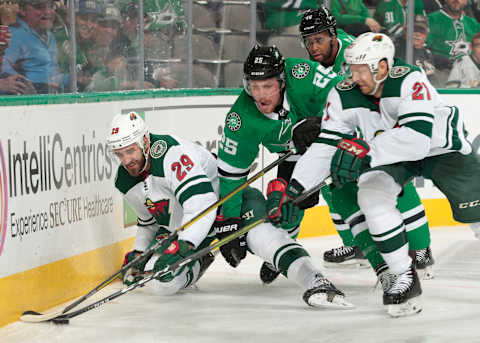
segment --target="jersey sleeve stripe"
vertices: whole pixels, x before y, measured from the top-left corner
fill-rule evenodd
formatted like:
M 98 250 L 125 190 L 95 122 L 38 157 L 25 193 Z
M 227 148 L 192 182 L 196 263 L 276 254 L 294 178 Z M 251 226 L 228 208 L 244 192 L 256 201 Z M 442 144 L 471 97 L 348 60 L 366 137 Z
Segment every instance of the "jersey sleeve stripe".
M 454 106 L 450 107 L 451 112 L 448 118 L 448 122 L 446 136 L 446 143 L 442 148 L 453 150 L 459 150 L 462 148 L 462 144 L 461 140 L 459 136 L 458 127 L 457 129 L 459 118 L 459 112 L 457 107 Z M 463 127 L 459 129 L 464 129 Z
M 178 198 L 181 205 L 183 206 L 184 202 L 191 198 L 191 197 L 199 194 L 203 194 L 211 192 L 213 193 L 214 191 L 212 186 L 210 182 L 203 182 L 191 186 L 184 191 L 182 193 L 179 198 Z
M 235 173 L 229 172 L 223 169 L 219 168 L 218 167 L 218 172 L 220 176 L 225 177 L 232 179 L 239 179 L 248 176 L 249 172 L 249 170 L 239 173 Z
M 176 189 L 174 193 L 175 197 L 180 192 L 183 187 L 189 183 L 202 178 L 208 179 L 206 175 L 202 174 L 203 175 L 198 175 L 190 178 L 185 181 L 179 185 Z
M 418 120 L 416 121 L 408 122 L 402 126 L 407 127 L 424 135 L 431 138 L 432 136 L 433 124 L 430 122 L 422 121 Z
M 415 113 L 411 113 L 400 115 L 399 115 L 398 119 L 400 126 L 404 122 L 415 120 L 419 120 L 434 121 L 434 117 L 432 114 L 421 112 L 422 113 L 417 112 Z
M 144 220 L 142 219 L 137 217 L 137 226 L 141 226 L 142 227 L 152 225 L 156 223 L 155 219 L 152 217 L 151 216 L 148 220 Z

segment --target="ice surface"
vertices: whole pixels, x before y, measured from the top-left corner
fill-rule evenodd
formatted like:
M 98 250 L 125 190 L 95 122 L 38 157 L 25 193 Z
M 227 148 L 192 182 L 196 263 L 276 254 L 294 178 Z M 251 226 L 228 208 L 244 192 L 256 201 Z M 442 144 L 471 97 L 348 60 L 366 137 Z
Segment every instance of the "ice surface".
M 302 301 L 302 291 L 293 283 L 282 277 L 269 286 L 263 286 L 257 276 L 262 261 L 250 254 L 237 269 L 229 268 L 220 255 L 198 284 L 198 289 L 185 291 L 175 296 L 163 297 L 153 294 L 145 287 L 124 295 L 109 303 L 71 319 L 68 326 L 58 326 L 51 323 L 34 324 L 17 322 L 0 329 L 0 342 L 30 343 L 39 342 L 85 343 L 108 342 L 148 343 L 169 342 L 175 343 L 252 342 L 268 343 L 325 342 L 345 343 L 358 342 L 406 342 L 410 343 L 445 342 L 480 342 L 480 241 L 474 239 L 471 231 L 465 227 L 452 227 L 432 229 L 432 249 L 435 260 L 435 279 L 422 281 L 424 310 L 419 315 L 395 319 L 388 317 L 382 303 L 380 290 L 372 291 L 376 279 L 372 270 L 342 270 L 324 269 L 321 265 L 323 251 L 340 245 L 340 239 L 336 236 L 307 239 L 301 241 L 330 280 L 347 294 L 348 300 L 356 305 L 355 310 L 321 310 L 310 308 Z M 108 293 L 122 286 L 118 283 L 107 288 Z

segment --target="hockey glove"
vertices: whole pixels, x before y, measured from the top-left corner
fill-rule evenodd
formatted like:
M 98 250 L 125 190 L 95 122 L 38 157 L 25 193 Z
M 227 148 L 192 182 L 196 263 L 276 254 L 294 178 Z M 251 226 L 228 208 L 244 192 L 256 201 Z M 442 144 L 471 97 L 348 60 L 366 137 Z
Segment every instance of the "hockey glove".
M 292 138 L 294 145 L 296 149 L 299 154 L 303 154 L 309 146 L 313 143 L 320 133 L 321 129 L 321 118 L 316 116 L 312 116 L 305 119 L 296 124 L 293 128 L 292 133 Z
M 164 250 L 163 246 L 155 251 L 160 254 L 160 257 L 156 260 L 153 268 L 153 272 L 156 272 L 165 268 L 180 260 L 181 260 L 189 256 L 193 251 L 190 244 L 186 241 L 182 240 L 175 240 L 167 247 Z M 185 267 L 184 265 L 176 270 L 172 271 L 155 278 L 161 282 L 168 282 L 181 273 Z
M 278 178 L 269 182 L 267 189 L 267 205 L 266 203 L 268 218 L 275 226 L 286 229 L 290 229 L 293 225 L 301 220 L 303 213 L 297 205 L 293 203 L 293 200 L 303 192 L 303 187 L 293 178 L 287 187 L 287 183 L 284 179 Z
M 351 140 L 347 139 L 341 139 L 337 146 L 337 150 L 334 155 L 331 162 L 331 174 L 334 185 L 340 187 L 349 182 L 357 181 L 360 176 L 366 169 L 370 168 L 369 164 L 371 158 L 367 155 L 370 149 L 368 143 L 358 137 Z
M 124 284 L 128 286 L 142 279 L 143 278 L 142 274 L 146 263 L 144 260 L 143 262 L 136 264 L 124 271 L 122 271 L 122 279 Z M 124 266 L 133 260 L 143 252 L 137 250 L 133 250 L 125 254 L 123 265 Z
M 240 263 L 246 256 L 247 250 L 246 237 L 243 235 L 221 246 L 220 249 L 221 253 L 224 258 L 232 267 L 236 268 Z M 241 229 L 241 219 L 236 217 L 224 218 L 223 215 L 218 215 L 213 225 L 214 231 L 215 229 L 216 237 L 220 240 L 228 236 Z

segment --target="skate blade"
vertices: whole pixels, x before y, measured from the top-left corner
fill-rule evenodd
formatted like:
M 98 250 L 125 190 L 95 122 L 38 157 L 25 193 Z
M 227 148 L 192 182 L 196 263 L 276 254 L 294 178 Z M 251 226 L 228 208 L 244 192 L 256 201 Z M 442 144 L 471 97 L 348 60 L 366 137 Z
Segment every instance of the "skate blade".
M 339 295 L 335 295 L 330 301 L 326 293 L 317 293 L 310 296 L 308 300 L 308 304 L 313 307 L 319 308 L 334 309 L 352 309 L 356 307 L 353 304 L 347 301 L 346 301 L 344 297 Z
M 425 280 L 430 280 L 434 278 L 434 271 L 432 266 L 428 266 L 423 269 L 417 269 L 417 273 L 420 279 Z
M 408 300 L 404 303 L 400 304 L 393 304 L 387 305 L 387 311 L 390 316 L 396 318 L 414 315 L 422 311 L 423 308 L 420 296 L 418 296 Z
M 339 263 L 324 261 L 323 260 L 323 264 L 325 268 L 334 269 L 365 269 L 370 267 L 368 260 L 351 259 L 343 262 Z

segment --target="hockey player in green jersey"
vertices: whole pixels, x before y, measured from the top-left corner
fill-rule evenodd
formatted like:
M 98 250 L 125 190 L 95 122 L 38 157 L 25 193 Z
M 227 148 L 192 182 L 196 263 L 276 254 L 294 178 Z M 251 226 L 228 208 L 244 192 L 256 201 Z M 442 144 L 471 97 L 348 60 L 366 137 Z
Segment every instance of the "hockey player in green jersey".
M 349 185 L 349 191 L 334 189 L 333 193 L 336 193 L 334 198 L 338 208 L 332 203 L 332 192 L 328 187 L 322 188 L 322 194 L 328 205 L 335 227 L 343 242 L 343 246 L 329 250 L 324 253 L 324 263 L 326 267 L 358 267 L 369 266 L 359 247 L 354 244 L 352 230 L 356 231 L 358 236 L 358 228 L 367 228 L 362 215 L 355 215 L 358 209 L 356 202 L 347 199 L 356 199 L 356 189 L 355 185 Z M 332 67 L 334 72 L 338 72 L 344 68 L 344 50 L 352 43 L 355 38 L 336 28 L 336 21 L 328 9 L 322 6 L 318 9 L 308 11 L 304 14 L 300 26 L 300 30 L 304 44 L 311 58 L 326 67 Z M 428 225 L 423 206 L 413 184 L 409 184 L 404 191 L 404 195 L 399 201 L 399 207 L 407 223 L 410 234 L 410 249 L 415 251 L 417 268 L 423 269 L 425 278 L 433 278 L 433 259 L 428 245 L 430 241 L 429 236 Z M 383 270 L 383 260 L 376 254 L 371 253 L 369 257 L 371 266 L 375 269 L 379 276 Z M 345 218 L 349 223 L 344 222 Z
M 304 142 L 308 135 L 311 143 L 320 131 L 320 118 L 316 115 L 321 114 L 327 92 L 340 78 L 334 72 L 327 70 L 317 63 L 301 59 L 290 58 L 284 59 L 277 48 L 255 46 L 250 52 L 244 65 L 244 89 L 226 116 L 224 132 L 218 153 L 219 157 L 220 191 L 222 197 L 246 180 L 261 144 L 271 152 L 280 153 L 287 151 L 292 138 L 299 150 L 304 150 L 308 142 Z M 242 197 L 239 193 L 223 205 L 223 213 L 226 218 L 235 218 L 239 222 Z M 268 264 L 263 264 L 260 273 L 260 277 L 264 283 L 270 283 L 279 275 L 279 271 Z M 277 177 L 289 180 L 294 163 L 298 156 L 279 164 Z M 289 234 L 294 238 L 298 233 L 299 223 L 294 223 L 287 229 Z M 315 205 L 318 199 L 313 199 L 311 206 Z M 306 120 L 307 116 L 313 116 Z
M 109 147 L 120 162 L 115 183 L 116 188 L 121 192 L 138 217 L 138 229 L 134 244 L 134 250 L 126 255 L 125 264 L 136 256 L 196 216 L 218 200 L 219 186 L 217 162 L 212 154 L 202 147 L 194 143 L 172 135 L 158 135 L 150 133 L 143 120 L 136 113 L 132 112 L 126 115 L 118 115 L 112 121 L 107 141 Z M 302 246 L 286 235 L 284 231 L 276 228 L 269 223 L 263 223 L 250 230 L 244 238 L 245 247 L 261 258 L 274 264 L 290 280 L 298 284 L 303 291 L 303 299 L 309 306 L 349 308 L 354 307 L 344 299 L 344 294 L 328 281 L 314 265 L 311 258 Z M 167 246 L 161 246 L 147 261 L 129 269 L 124 275 L 124 283 L 130 284 L 139 280 L 144 273 L 161 270 L 210 244 L 215 237 L 222 239 L 237 229 L 220 218 L 216 221 L 216 212 L 212 211 L 197 220 L 185 230 L 178 233 L 176 240 Z M 148 285 L 159 294 L 166 295 L 172 294 L 195 283 L 213 261 L 213 256 L 209 254 L 199 260 L 191 262 L 185 266 L 151 281 Z M 265 200 L 261 192 L 252 188 L 247 188 L 242 195 L 242 206 L 240 212 L 243 219 L 243 224 L 247 225 L 266 215 Z M 220 247 L 221 253 L 231 265 L 236 263 L 234 255 L 239 247 L 235 240 Z
M 338 188 L 358 179 L 358 204 L 368 223 L 368 229 L 378 249 L 394 277 L 390 289 L 384 289 L 383 300 L 389 314 L 395 317 L 418 313 L 422 308 L 419 299 L 422 291 L 415 267 L 408 253 L 408 244 L 404 220 L 396 205 L 403 188 L 414 176 L 428 177 L 445 194 L 451 205 L 454 217 L 458 221 L 468 223 L 477 235 L 480 231 L 480 209 L 476 205 L 480 196 L 480 161 L 465 136 L 464 124 L 456 107 L 446 105 L 420 69 L 394 58 L 394 45 L 388 37 L 382 34 L 367 33 L 358 37 L 345 51 L 345 59 L 352 72 L 352 79 L 340 83 L 328 96 L 319 141 L 311 146 L 298 162 L 293 177 L 306 189 L 330 173 Z M 351 138 L 358 126 L 367 139 Z

